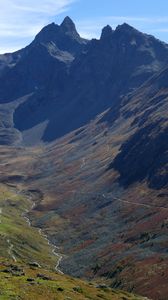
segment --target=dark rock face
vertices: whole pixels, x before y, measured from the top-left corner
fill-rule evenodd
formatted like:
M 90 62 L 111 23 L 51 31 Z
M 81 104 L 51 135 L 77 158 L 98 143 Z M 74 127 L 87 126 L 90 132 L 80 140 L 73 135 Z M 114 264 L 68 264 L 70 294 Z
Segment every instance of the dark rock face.
M 168 139 L 167 141 L 168 133 L 168 128 L 162 131 L 159 125 L 155 123 L 143 128 L 139 130 L 121 147 L 121 151 L 114 161 L 110 166 L 110 168 L 114 168 L 118 170 L 120 174 L 120 182 L 126 187 L 131 184 L 147 179 L 150 187 L 153 188 L 160 189 L 168 185 L 168 164 L 167 166 L 168 158 Z M 155 133 L 153 132 L 155 129 Z
M 119 154 L 109 168 L 114 168 L 120 172 L 120 183 L 127 186 L 139 180 L 147 179 L 151 187 L 161 188 L 167 184 L 167 168 L 166 164 L 167 158 L 167 130 L 164 124 L 165 117 L 161 112 L 166 110 L 166 96 L 158 94 L 160 89 L 167 89 L 167 71 L 160 72 L 168 62 L 168 46 L 151 36 L 142 33 L 127 24 L 119 25 L 114 32 L 110 26 L 103 28 L 100 40 L 87 41 L 79 36 L 72 20 L 67 16 L 60 26 L 53 23 L 43 28 L 30 45 L 19 52 L 2 57 L 1 62 L 0 103 L 9 102 L 28 95 L 25 101 L 21 101 L 14 110 L 13 118 L 15 129 L 10 130 L 10 138 L 4 137 L 4 127 L 1 131 L 3 136 L 2 143 L 11 143 L 17 134 L 17 140 L 22 141 L 18 132 L 22 132 L 24 144 L 34 145 L 39 141 L 50 142 L 88 123 L 99 114 L 110 108 L 109 112 L 98 122 L 106 122 L 110 127 L 121 115 L 126 119 L 133 118 L 131 126 L 135 128 L 134 134 L 122 146 Z M 143 88 L 145 92 L 140 88 L 141 96 L 135 92 L 145 83 Z M 139 100 L 138 104 L 134 104 L 136 96 Z M 149 79 L 155 75 L 155 79 Z M 160 117 L 154 118 L 155 114 Z
M 0 57 L 0 61 L 1 65 L 0 70 L 3 76 L 2 81 L 0 84 L 0 103 L 3 103 L 12 101 L 27 94 L 32 93 L 38 90 L 47 90 L 49 93 L 51 89 L 48 85 L 54 76 L 54 86 L 57 85 L 56 73 L 60 77 L 62 77 L 62 69 L 65 68 L 64 72 L 66 73 L 70 63 L 74 60 L 74 56 L 81 52 L 87 43 L 87 40 L 81 38 L 77 32 L 74 23 L 68 18 L 66 18 L 63 23 L 59 26 L 53 23 L 43 28 L 40 33 L 36 36 L 34 41 L 27 47 L 15 53 Z M 4 63 L 6 58 L 6 64 Z
M 107 26 L 103 28 L 101 36 L 101 40 L 106 40 L 111 38 L 113 33 L 113 31 L 111 27 L 112 26 L 107 25 Z
M 24 50 L 20 50 L 18 51 L 17 51 L 13 53 L 9 53 L 1 55 L 0 56 L 0 78 L 8 71 L 16 65 L 24 54 Z
M 66 51 L 74 55 L 81 51 L 83 46 L 88 43 L 86 39 L 81 38 L 76 29 L 75 25 L 72 20 L 68 17 L 66 17 L 60 26 L 54 23 L 52 23 L 42 29 L 40 33 L 38 34 L 37 35 L 33 43 L 34 44 L 42 43 L 43 44 L 54 43 L 58 48 L 59 49 L 63 51 Z
M 36 145 L 42 141 L 48 142 L 71 132 L 65 139 L 46 145 L 36 152 L 33 148 L 20 147 L 6 157 L 5 146 L 1 150 L 1 183 L 9 182 L 13 186 L 22 185 L 29 188 L 26 194 L 31 194 L 37 205 L 32 213 L 36 227 L 47 228 L 53 242 L 61 247 L 66 255 L 60 265 L 67 274 L 87 277 L 104 276 L 111 280 L 111 286 L 129 289 L 145 293 L 150 291 L 149 298 L 163 300 L 162 295 L 156 293 L 162 289 L 167 300 L 167 272 L 167 231 L 168 227 L 167 204 L 168 170 L 168 67 L 168 46 L 152 37 L 141 33 L 127 24 L 120 25 L 114 32 L 109 25 L 103 29 L 100 40 L 87 41 L 81 38 L 77 32 L 74 23 L 67 16 L 61 25 L 50 24 L 39 33 L 31 45 L 17 53 L 1 56 L 0 61 L 0 103 L 0 144 L 17 145 Z M 12 206 L 16 204 L 7 199 L 8 205 Z M 158 281 L 157 291 L 152 289 Z M 49 280 L 42 275 L 38 274 L 39 278 Z M 154 190 L 148 191 L 146 183 Z M 36 263 L 32 263 L 33 268 L 39 267 Z M 149 276 L 155 269 L 155 275 Z M 146 189 L 144 194 L 143 181 Z M 156 191 L 162 188 L 166 191 Z M 27 278 L 31 282 L 35 279 Z
M 166 68 L 157 75 L 153 77 L 138 90 L 134 94 L 123 101 L 121 111 L 125 119 L 133 118 L 131 126 L 136 129 L 134 134 L 130 136 L 122 146 L 119 153 L 116 157 L 114 161 L 110 164 L 109 169 L 114 168 L 120 173 L 120 183 L 126 187 L 130 185 L 147 179 L 148 183 L 151 188 L 160 189 L 168 186 L 168 131 L 167 124 L 168 118 L 167 114 L 168 108 L 168 100 L 167 90 L 168 84 L 167 80 L 168 76 L 168 69 Z M 113 112 L 111 111 L 103 118 L 108 120 L 113 116 Z
M 116 119 L 118 117 L 123 96 L 130 93 L 140 86 L 149 78 L 163 67 L 167 61 L 168 53 L 168 49 L 167 45 L 150 36 L 143 34 L 126 24 L 117 27 L 114 32 L 110 26 L 106 26 L 103 30 L 100 40 L 93 40 L 88 42 L 80 37 L 76 30 L 74 23 L 67 17 L 60 26 L 53 23 L 45 27 L 36 37 L 33 43 L 28 47 L 27 54 L 7 76 L 0 90 L 1 99 L 11 99 L 16 98 L 24 94 L 33 93 L 28 101 L 20 105 L 16 110 L 14 116 L 15 127 L 21 131 L 26 131 L 48 120 L 48 122 L 42 135 L 42 140 L 48 142 L 60 137 L 73 130 L 86 124 L 98 114 L 110 107 Z M 8 92 L 8 85 L 10 81 L 10 92 Z

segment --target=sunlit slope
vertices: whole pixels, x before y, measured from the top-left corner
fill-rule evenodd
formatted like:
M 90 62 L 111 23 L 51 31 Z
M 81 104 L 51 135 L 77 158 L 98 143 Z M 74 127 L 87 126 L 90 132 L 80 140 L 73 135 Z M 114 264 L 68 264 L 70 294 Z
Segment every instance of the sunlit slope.
M 52 300 L 57 299 L 105 299 L 109 300 L 130 299 L 144 299 L 141 297 L 134 296 L 123 292 L 113 290 L 104 285 L 99 285 L 88 283 L 59 274 L 59 270 L 55 271 L 55 266 L 57 262 L 56 256 L 52 252 L 52 247 L 47 242 L 45 238 L 41 235 L 37 229 L 32 227 L 28 219 L 25 218 L 25 213 L 32 208 L 33 197 L 30 196 L 30 193 L 23 193 L 18 192 L 13 188 L 2 185 L 0 187 L 0 235 L 1 239 L 0 248 L 0 299 L 4 300 L 19 299 L 27 300 L 32 299 L 42 300 L 48 297 Z

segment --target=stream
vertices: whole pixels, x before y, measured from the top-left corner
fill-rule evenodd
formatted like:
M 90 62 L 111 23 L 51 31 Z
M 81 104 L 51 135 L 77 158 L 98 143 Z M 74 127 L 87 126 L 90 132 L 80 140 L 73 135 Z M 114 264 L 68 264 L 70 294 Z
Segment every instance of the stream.
M 57 263 L 55 267 L 55 271 L 59 273 L 60 274 L 65 274 L 59 269 L 60 265 L 60 264 L 63 258 L 63 256 L 59 253 L 56 251 L 60 248 L 51 243 L 46 234 L 44 233 L 43 233 L 42 229 L 38 228 L 37 229 L 38 231 L 40 236 L 41 236 L 46 240 L 48 244 L 52 249 L 53 256 L 54 254 L 58 259 Z M 31 210 L 25 210 L 24 214 L 23 212 L 22 215 L 22 216 L 26 221 L 29 227 L 33 227 L 31 223 L 31 221 L 28 216 L 28 212 L 29 213 L 34 209 L 36 205 L 34 201 L 30 209 Z M 33 197 L 29 196 L 29 200 L 32 204 L 32 198 Z

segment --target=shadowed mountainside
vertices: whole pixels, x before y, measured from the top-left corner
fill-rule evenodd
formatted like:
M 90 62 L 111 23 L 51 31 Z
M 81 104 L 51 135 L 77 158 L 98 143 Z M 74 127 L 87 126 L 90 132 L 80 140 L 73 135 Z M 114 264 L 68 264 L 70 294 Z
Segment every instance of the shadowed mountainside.
M 123 102 L 121 112 L 125 118 L 133 118 L 131 126 L 135 129 L 135 133 L 124 143 L 122 145 L 119 153 L 115 159 L 108 168 L 114 168 L 120 172 L 120 182 L 126 186 L 147 179 L 149 187 L 156 189 L 160 189 L 167 186 L 168 182 L 168 126 L 167 128 L 168 120 L 167 112 L 168 110 L 168 85 L 167 83 L 168 69 L 166 68 L 159 74 L 153 77 L 138 90 L 131 98 L 127 97 Z M 111 110 L 104 118 L 109 120 L 113 113 Z
M 29 130 L 48 119 L 49 121 L 41 138 L 45 141 L 51 141 L 65 134 L 86 124 L 91 120 L 99 113 L 112 106 L 114 113 L 114 118 L 118 118 L 120 102 L 123 96 L 131 92 L 142 84 L 152 75 L 163 67 L 167 61 L 168 49 L 166 45 L 158 41 L 153 37 L 142 34 L 127 24 L 123 24 L 109 34 L 109 29 L 105 28 L 102 33 L 100 40 L 92 40 L 81 54 L 77 55 L 71 64 L 67 75 L 64 75 L 59 72 L 61 82 L 56 78 L 51 82 L 44 95 L 39 91 L 17 109 L 14 115 L 15 127 L 22 131 Z M 27 116 L 27 112 L 31 112 L 31 121 Z
M 9 65 L 11 57 L 15 57 L 15 61 L 1 74 L 0 93 L 0 103 L 15 101 L 26 96 L 28 97 L 18 105 L 12 113 L 14 114 L 14 127 L 23 133 L 23 140 L 25 144 L 32 145 L 42 141 L 51 141 L 80 127 L 85 125 L 100 113 L 111 107 L 113 114 L 113 119 L 118 118 L 120 111 L 120 107 L 123 96 L 132 93 L 135 89 L 139 87 L 149 78 L 163 68 L 168 61 L 168 46 L 151 36 L 142 33 L 127 24 L 120 25 L 113 31 L 110 26 L 104 27 L 100 40 L 95 40 L 88 41 L 81 38 L 77 32 L 73 21 L 67 16 L 60 26 L 53 23 L 43 28 L 30 45 L 21 51 L 9 56 L 6 63 Z
M 1 117 L 0 140 L 1 145 L 0 150 L 0 180 L 16 188 L 21 187 L 27 190 L 31 190 L 38 194 L 39 200 L 36 207 L 30 215 L 34 226 L 43 229 L 53 243 L 61 247 L 62 252 L 65 256 L 60 266 L 67 274 L 104 281 L 110 286 L 137 293 L 156 300 L 167 300 L 168 287 L 167 283 L 168 207 L 168 175 L 168 141 L 167 137 L 168 111 L 168 46 L 151 36 L 141 33 L 127 24 L 120 25 L 113 31 L 110 26 L 104 27 L 100 40 L 86 41 L 79 36 L 72 21 L 67 17 L 60 26 L 51 24 L 44 28 L 29 46 L 17 53 L 1 56 L 0 111 Z M 31 144 L 35 147 L 26 147 Z M 52 142 L 47 144 L 41 142 Z

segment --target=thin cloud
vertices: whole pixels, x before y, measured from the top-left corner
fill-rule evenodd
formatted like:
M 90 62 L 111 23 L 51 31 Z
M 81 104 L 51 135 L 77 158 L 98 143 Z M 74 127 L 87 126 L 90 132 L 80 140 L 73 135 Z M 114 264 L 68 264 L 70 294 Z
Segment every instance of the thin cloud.
M 0 39 L 2 47 L 0 50 L 1 54 L 5 48 L 9 52 L 18 49 L 29 43 L 33 38 L 41 29 L 45 25 L 54 20 L 56 16 L 67 11 L 74 2 L 81 1 L 79 0 L 10 0 L 0 0 Z M 157 34 L 166 33 L 168 30 L 168 16 L 163 17 L 157 16 L 153 17 L 153 16 L 146 17 L 140 16 L 119 16 L 111 15 L 113 16 L 95 17 L 91 19 L 78 20 L 77 24 L 77 28 L 81 36 L 89 39 L 94 38 L 99 38 L 102 28 L 108 24 L 112 26 L 114 30 L 117 25 L 125 22 L 143 31 Z
M 125 22 L 130 21 L 136 22 L 149 23 L 168 23 L 168 17 L 161 17 L 157 16 L 153 17 L 140 17 L 124 16 L 111 16 L 104 18 L 107 20 L 119 21 L 119 22 L 124 20 Z
M 68 6 L 75 1 L 73 0 L 46 0 L 40 1 L 36 0 L 36 2 L 31 0 L 24 0 L 24 2 L 19 0 L 10 0 L 14 6 L 12 7 L 18 11 L 25 12 L 30 13 L 28 12 L 35 13 L 42 13 L 47 14 L 51 16 L 56 13 L 61 13 L 67 9 L 67 5 Z
M 167 33 L 168 31 L 168 27 L 166 28 L 159 28 L 150 30 L 150 32 L 155 33 Z
M 104 23 L 114 23 L 127 22 L 131 22 L 152 23 L 150 24 L 155 23 L 153 24 L 160 23 L 168 23 L 168 16 L 166 17 L 161 17 L 157 16 L 153 17 L 141 17 L 123 16 L 106 16 L 104 17 L 96 18 L 92 18 L 92 20 L 88 19 L 89 20 L 84 20 L 80 22 L 78 22 L 82 25 L 90 23 L 94 24 L 94 27 L 97 22 Z
M 152 28 L 154 24 L 155 25 L 158 24 L 158 28 L 160 26 L 165 26 L 167 23 L 167 27 L 168 27 L 168 17 L 162 17 L 158 16 L 152 17 L 142 17 L 122 16 L 106 16 L 104 17 L 96 18 L 79 21 L 77 24 L 80 34 L 87 38 L 91 38 L 91 34 L 93 38 L 97 38 L 100 36 L 102 28 L 108 24 L 114 29 L 115 29 L 118 24 L 127 23 L 128 23 L 133 26 L 147 32 L 167 32 L 167 28 L 164 28 L 159 29 L 159 28 L 156 30 Z
M 4 47 L 0 47 L 0 53 L 2 54 L 10 52 L 9 51 L 9 48 L 11 53 L 16 51 L 20 48 L 22 47 L 17 48 L 19 47 L 18 46 L 12 47 L 11 46 L 11 45 Z
M 1 45 L 4 45 L 5 41 L 4 39 L 9 38 L 7 39 L 14 38 L 18 39 L 27 38 L 33 38 L 36 33 L 40 31 L 42 27 L 46 25 L 58 15 L 68 10 L 71 4 L 78 0 L 35 0 L 37 1 L 31 0 L 0 0 L 0 8 L 1 6 L 0 15 L 0 37 Z M 13 46 L 8 48 L 8 52 L 13 50 Z M 0 49 L 1 54 L 2 53 L 2 49 L 6 49 L 6 45 Z M 21 48 L 24 45 L 20 45 Z

